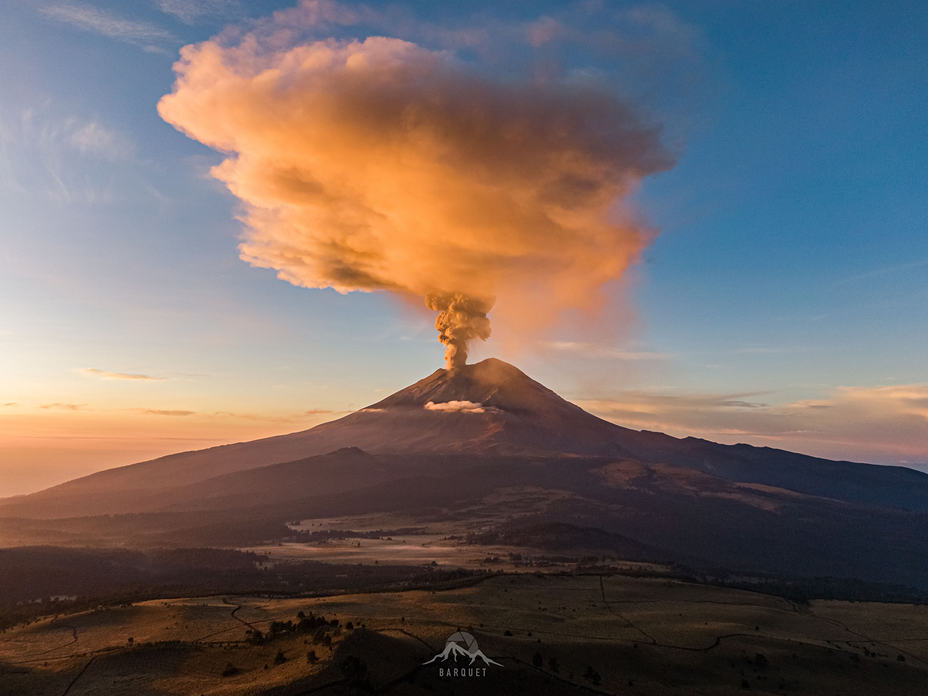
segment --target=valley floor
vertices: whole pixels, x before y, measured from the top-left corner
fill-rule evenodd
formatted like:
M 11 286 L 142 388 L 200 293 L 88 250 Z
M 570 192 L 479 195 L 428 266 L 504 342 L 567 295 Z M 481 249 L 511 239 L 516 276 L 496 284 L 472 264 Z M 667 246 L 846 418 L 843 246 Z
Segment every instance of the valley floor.
M 797 604 L 778 597 L 663 578 L 525 573 L 492 575 L 481 581 L 439 591 L 422 590 L 290 599 L 226 596 L 146 601 L 41 619 L 0 633 L 0 696 L 108 696 L 389 693 L 394 694 L 560 694 L 733 694 L 864 695 L 924 693 L 928 678 L 928 606 L 830 601 Z M 437 670 L 455 666 L 451 660 L 422 665 L 442 650 L 448 637 L 460 629 L 474 635 L 483 653 L 502 666 L 488 665 L 483 676 L 448 678 Z

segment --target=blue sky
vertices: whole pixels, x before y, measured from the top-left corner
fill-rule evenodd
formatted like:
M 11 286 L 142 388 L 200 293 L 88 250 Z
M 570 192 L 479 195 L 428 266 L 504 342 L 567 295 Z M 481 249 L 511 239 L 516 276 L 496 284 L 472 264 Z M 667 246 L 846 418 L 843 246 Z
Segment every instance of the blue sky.
M 635 427 L 797 449 L 819 455 L 922 466 L 928 461 L 928 309 L 928 160 L 925 134 L 928 123 L 928 6 L 914 2 L 706 2 L 606 3 L 606 10 L 648 13 L 648 50 L 595 66 L 663 126 L 678 163 L 669 171 L 647 178 L 634 200 L 658 234 L 623 289 L 615 288 L 611 330 L 567 322 L 554 334 L 518 346 L 476 345 L 474 357 L 499 356 L 602 416 Z M 441 351 L 429 317 L 385 295 L 300 289 L 238 259 L 239 202 L 207 173 L 222 156 L 177 132 L 159 117 L 155 105 L 172 87 L 179 48 L 292 3 L 187 2 L 14 2 L 6 2 L 0 27 L 0 297 L 0 415 L 0 461 L 8 475 L 0 495 L 33 489 L 80 473 L 167 452 L 300 429 L 378 399 L 441 366 Z M 422 2 L 401 4 L 395 14 L 439 27 L 508 26 L 571 13 L 568 3 L 502 3 L 487 7 Z M 577 68 L 589 58 L 577 46 L 549 57 Z M 494 60 L 523 69 L 526 56 L 504 45 Z M 337 27 L 338 36 L 366 36 L 365 26 Z

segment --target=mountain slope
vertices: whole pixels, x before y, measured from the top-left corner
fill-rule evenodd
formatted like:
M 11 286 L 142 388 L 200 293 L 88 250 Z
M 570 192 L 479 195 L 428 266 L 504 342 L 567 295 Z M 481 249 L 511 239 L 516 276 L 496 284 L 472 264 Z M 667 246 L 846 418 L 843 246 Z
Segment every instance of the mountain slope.
M 358 447 L 370 453 L 400 454 L 421 453 L 522 454 L 622 454 L 621 437 L 634 432 L 595 417 L 556 395 L 511 365 L 493 358 L 452 371 L 442 369 L 377 403 L 339 419 L 300 432 L 173 455 L 92 474 L 28 496 L 0 501 L 0 516 L 56 517 L 132 510 L 133 500 L 142 503 L 176 486 L 192 484 L 229 473 L 331 452 L 346 447 Z M 481 405 L 460 411 L 446 405 L 457 400 Z M 100 506 L 104 499 L 117 495 L 124 502 L 120 507 Z
M 442 369 L 384 399 L 342 418 L 296 433 L 179 454 L 97 473 L 27 496 L 0 501 L 0 517 L 47 518 L 174 509 L 191 501 L 210 499 L 214 507 L 227 496 L 230 507 L 249 491 L 269 487 L 269 492 L 307 489 L 330 490 L 336 481 L 341 490 L 410 475 L 400 464 L 409 455 L 465 455 L 475 457 L 544 457 L 562 460 L 595 457 L 674 465 L 730 481 L 760 484 L 861 505 L 928 511 L 928 475 L 910 469 L 825 460 L 768 448 L 722 445 L 694 438 L 677 439 L 664 434 L 626 429 L 589 414 L 503 361 L 490 359 L 450 371 Z M 392 464 L 372 458 L 348 465 L 307 459 L 353 446 L 373 455 L 397 455 Z M 261 473 L 252 470 L 286 461 L 294 464 Z

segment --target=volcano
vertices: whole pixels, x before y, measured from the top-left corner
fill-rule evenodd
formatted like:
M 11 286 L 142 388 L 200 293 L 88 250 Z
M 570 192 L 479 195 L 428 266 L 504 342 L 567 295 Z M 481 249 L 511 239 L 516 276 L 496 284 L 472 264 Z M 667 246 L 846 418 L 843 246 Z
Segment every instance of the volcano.
M 171 486 L 189 485 L 225 474 L 354 447 L 373 454 L 570 455 L 617 455 L 623 452 L 621 441 L 633 439 L 637 433 L 598 418 L 565 400 L 513 366 L 498 359 L 489 359 L 452 370 L 441 369 L 384 399 L 343 417 L 296 433 L 182 453 L 95 473 L 29 496 L 12 499 L 0 506 L 0 512 L 41 517 L 130 511 L 136 503 L 127 499 Z M 113 496 L 127 500 L 125 506 L 103 500 Z
M 113 529 L 124 529 L 113 543 L 184 544 L 238 543 L 230 530 L 281 529 L 285 520 L 349 514 L 397 513 L 434 521 L 506 517 L 505 525 L 472 524 L 475 540 L 558 549 L 603 549 L 625 557 L 772 573 L 859 578 L 928 588 L 928 475 L 906 468 L 826 460 L 770 448 L 717 443 L 625 428 L 591 415 L 503 361 L 490 359 L 449 370 L 441 369 L 382 400 L 342 418 L 297 433 L 183 453 L 96 473 L 37 493 L 0 502 L 1 529 L 66 529 L 72 543 L 87 543 L 84 530 L 113 535 Z

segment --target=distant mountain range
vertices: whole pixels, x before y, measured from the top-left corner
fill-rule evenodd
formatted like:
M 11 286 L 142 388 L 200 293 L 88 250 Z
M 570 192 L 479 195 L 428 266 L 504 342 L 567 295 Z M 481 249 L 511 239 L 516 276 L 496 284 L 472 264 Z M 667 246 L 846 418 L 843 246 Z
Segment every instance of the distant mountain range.
M 585 412 L 505 362 L 491 359 L 451 371 L 442 369 L 379 402 L 337 420 L 297 433 L 179 454 L 100 472 L 37 493 L 0 501 L 0 529 L 36 529 L 41 524 L 74 530 L 87 528 L 88 522 L 61 523 L 54 520 L 115 515 L 108 527 L 170 520 L 177 539 L 198 514 L 218 526 L 233 518 L 237 524 L 378 511 L 446 513 L 493 505 L 502 492 L 525 502 L 507 525 L 485 531 L 486 540 L 608 550 L 641 558 L 686 562 L 704 567 L 806 576 L 833 576 L 928 587 L 928 475 L 907 468 L 832 461 L 769 448 L 722 444 L 624 428 Z M 168 537 L 153 535 L 151 544 Z

